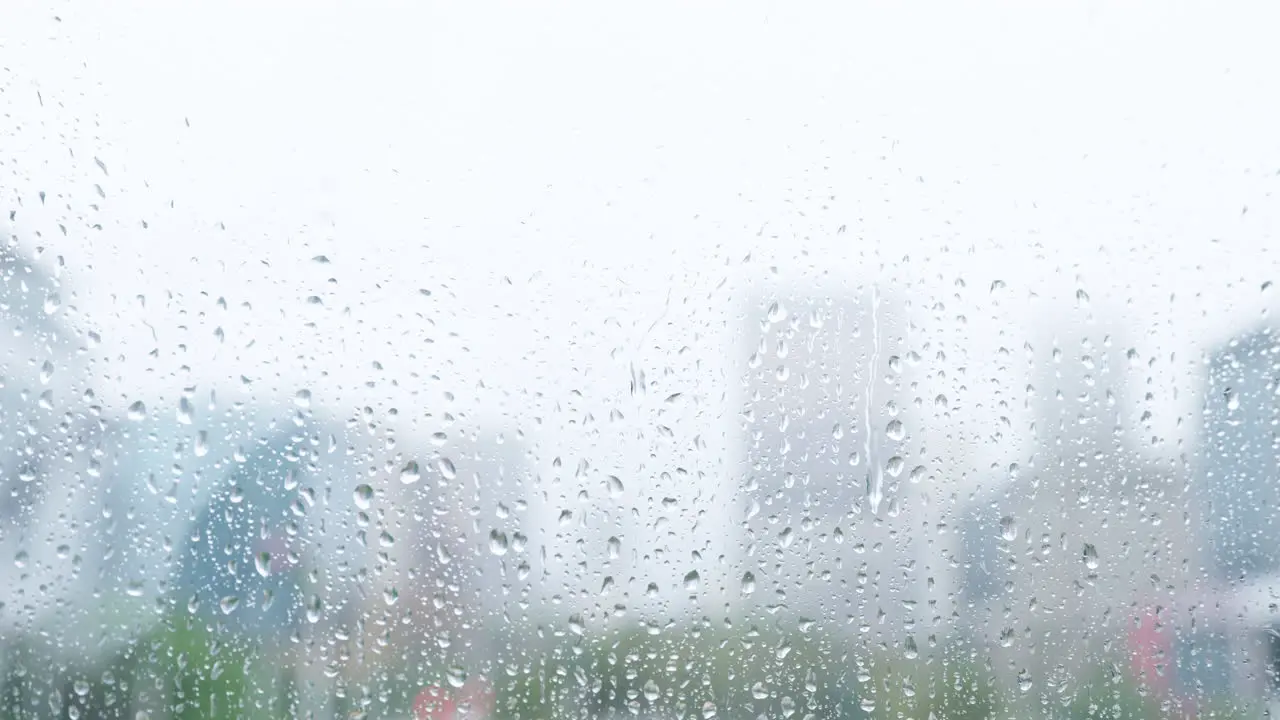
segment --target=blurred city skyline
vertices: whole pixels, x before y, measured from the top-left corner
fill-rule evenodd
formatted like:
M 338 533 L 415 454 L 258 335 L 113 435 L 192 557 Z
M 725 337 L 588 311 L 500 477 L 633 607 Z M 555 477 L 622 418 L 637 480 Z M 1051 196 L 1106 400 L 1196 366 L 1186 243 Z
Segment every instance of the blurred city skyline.
M 1280 592 L 1276 583 L 1277 351 L 1280 103 L 1273 90 L 1280 8 L 1255 3 L 1109 4 L 1094 0 L 1063 8 L 920 6 L 647 3 L 634 9 L 571 1 L 553 8 L 503 0 L 417 5 L 122 2 L 98 5 L 51 0 L 14 6 L 0 32 L 0 361 L 0 716 L 138 711 L 155 717 L 407 714 L 423 692 L 476 697 L 504 720 L 626 716 L 677 717 L 1094 717 L 1099 706 L 1207 718 L 1214 703 L 1280 703 Z
M 258 430 L 304 422 L 317 444 L 372 460 L 354 433 L 362 424 L 396 444 L 382 465 L 366 465 L 375 493 L 396 499 L 394 476 L 406 462 L 435 477 L 442 458 L 500 507 L 525 506 L 513 525 L 476 519 L 470 528 L 475 548 L 487 534 L 532 537 L 544 556 L 537 592 L 545 599 L 585 582 L 581 575 L 545 562 L 546 553 L 558 558 L 587 537 L 600 548 L 620 537 L 627 540 L 622 564 L 658 588 L 676 588 L 700 576 L 685 605 L 677 590 L 648 605 L 638 587 L 629 588 L 627 605 L 645 615 L 702 613 L 739 594 L 741 549 L 778 541 L 773 535 L 814 517 L 811 506 L 860 546 L 875 541 L 870 520 L 896 518 L 915 483 L 950 499 L 910 521 L 958 525 L 988 497 L 1045 462 L 1089 465 L 1098 453 L 1131 453 L 1135 469 L 1159 473 L 1162 462 L 1179 478 L 1178 457 L 1199 453 L 1206 440 L 1192 427 L 1192 448 L 1150 442 L 1158 356 L 1145 354 L 1098 321 L 1039 329 L 1018 348 L 1002 346 L 996 354 L 1004 378 L 1026 366 L 1026 387 L 1007 380 L 992 397 L 974 392 L 967 335 L 947 323 L 943 302 L 924 303 L 902 290 L 840 285 L 827 295 L 802 296 L 798 287 L 771 291 L 762 284 L 729 305 L 743 333 L 728 345 L 722 364 L 753 380 L 716 399 L 699 384 L 703 367 L 714 365 L 704 352 L 679 377 L 700 379 L 693 385 L 666 385 L 678 365 L 631 370 L 629 387 L 616 390 L 606 433 L 592 428 L 598 409 L 561 425 L 561 434 L 526 436 L 518 416 L 454 416 L 445 394 L 439 431 L 425 435 L 432 413 L 408 418 L 406 431 L 396 412 L 380 423 L 369 407 L 343 419 L 321 403 L 326 384 L 261 399 L 251 388 L 183 387 L 176 405 L 104 413 L 102 432 L 144 438 L 155 451 L 176 440 L 177 458 L 220 428 L 241 427 L 225 440 L 214 437 L 215 458 L 267 440 Z M 62 309 L 31 298 L 78 294 L 71 283 L 48 284 L 38 272 L 7 301 L 16 308 L 33 308 L 26 325 L 58 317 Z M 138 456 L 116 449 L 107 467 L 123 462 L 115 483 L 147 481 L 152 493 L 163 494 L 166 482 Z M 671 517 L 654 524 L 628 525 L 626 508 L 660 501 Z M 679 543 L 697 552 L 694 559 L 665 556 L 667 522 L 690 523 Z M 1107 490 L 1090 482 L 1076 487 L 1075 496 L 1050 495 L 1050 504 L 1104 502 Z M 321 481 L 344 507 L 360 471 Z M 985 456 L 971 448 L 991 441 L 1009 447 L 1006 464 L 984 465 Z M 1077 436 L 1086 444 L 1078 450 L 1037 460 L 1038 450 Z M 101 489 L 125 511 L 140 488 L 112 488 Z M 664 462 L 651 467 L 642 459 L 664 445 L 664 432 L 683 450 L 662 449 Z M 1060 316 L 1093 312 L 1077 292 Z M 69 394 L 92 389 L 92 379 L 64 376 Z M 899 468 L 886 473 L 896 442 L 906 437 Z M 815 460 L 843 470 L 810 474 Z M 973 429 L 983 414 L 999 416 L 989 426 Z M 934 564 L 941 547 L 913 560 Z M 943 586 L 954 590 L 965 578 L 949 575 Z M 558 415 L 573 418 L 572 406 L 557 402 Z M 1000 299 L 1008 288 L 996 285 L 984 293 Z M 788 470 L 777 464 L 791 455 L 801 462 Z M 838 518 L 851 507 L 867 520 Z M 826 444 L 845 448 L 824 461 Z M 1199 402 L 1218 401 L 1191 387 Z M 906 528 L 911 514 L 886 526 Z M 515 569 L 503 565 L 498 576 L 509 579 Z M 570 602 L 570 614 L 593 607 Z M 38 380 L 30 375 L 22 382 L 30 392 Z M 1187 376 L 1204 388 L 1208 375 Z M 485 517 L 492 509 L 476 504 L 473 511 Z M 700 505 L 707 499 L 718 505 L 711 513 Z M 87 366 L 104 361 L 90 352 Z M 490 482 L 508 476 L 506 489 Z M 652 563 L 645 547 L 660 551 Z

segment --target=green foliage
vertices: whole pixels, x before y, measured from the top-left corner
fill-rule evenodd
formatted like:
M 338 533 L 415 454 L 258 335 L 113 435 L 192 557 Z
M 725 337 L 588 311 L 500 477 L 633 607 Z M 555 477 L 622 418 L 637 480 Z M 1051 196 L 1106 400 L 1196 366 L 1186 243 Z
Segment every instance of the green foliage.
M 942 661 L 927 664 L 902 660 L 882 660 L 875 678 L 877 692 L 874 701 L 875 711 L 882 709 L 891 716 L 900 711 L 908 717 L 934 717 L 938 720 L 983 720 L 997 716 L 1000 705 L 993 678 L 979 673 L 976 666 L 954 650 L 943 653 Z
M 897 716 L 928 717 L 932 713 L 937 720 L 977 720 L 999 716 L 999 696 L 992 678 L 981 676 L 969 659 L 955 652 L 944 652 L 935 660 L 897 658 L 881 647 L 868 652 L 844 637 L 781 632 L 775 628 L 714 629 L 706 626 L 652 634 L 642 627 L 595 637 L 585 636 L 572 654 L 559 659 L 546 652 L 544 660 L 496 677 L 499 717 L 503 720 L 538 720 L 574 716 L 579 708 L 592 717 L 626 717 L 653 712 L 672 717 L 702 718 L 713 709 L 715 719 L 770 717 L 860 718 Z
M 160 631 L 139 645 L 136 669 L 141 703 L 167 709 L 175 719 L 239 716 L 247 711 L 246 653 L 244 649 L 221 642 L 203 626 L 185 617 L 172 618 Z
M 215 718 L 288 718 L 293 689 L 286 673 L 259 650 L 234 637 L 230 642 L 186 614 L 175 614 L 151 632 L 105 660 L 93 664 L 59 663 L 48 649 L 26 643 L 9 646 L 0 683 L 0 720 L 75 716 L 98 719 L 134 718 L 142 711 L 153 717 L 178 720 Z
M 1061 720 L 1139 720 L 1188 717 L 1233 719 L 1247 716 L 1234 698 L 1203 697 L 1193 706 L 1157 696 L 1131 680 L 1121 666 L 1109 663 L 1080 682 L 1021 691 L 1014 677 L 998 677 L 980 652 L 955 643 L 905 655 L 885 645 L 871 645 L 849 636 L 782 631 L 774 627 L 700 625 L 682 628 L 629 627 L 565 638 L 513 638 L 506 647 L 523 660 L 490 667 L 497 720 L 549 720 L 572 717 L 616 718 L 646 716 L 753 720 L 758 717 L 826 720 L 899 717 L 969 720 L 1039 716 Z M 79 667 L 58 664 L 49 652 L 32 645 L 9 645 L 0 675 L 0 720 L 67 716 L 73 707 L 82 718 L 134 718 L 140 710 L 155 718 L 278 718 L 298 715 L 298 699 L 290 668 L 279 656 L 182 613 L 173 616 L 102 665 Z M 445 684 L 445 666 L 428 660 L 413 670 L 384 655 L 384 661 L 364 682 L 342 681 L 343 695 L 328 706 L 342 716 L 409 717 L 414 696 L 425 686 Z
M 1052 717 L 1062 717 L 1068 720 L 1142 720 L 1161 717 L 1159 703 L 1143 694 L 1137 686 L 1118 673 L 1099 672 L 1072 692 L 1064 709 Z
M 1127 675 L 1114 669 L 1096 673 L 1084 684 L 1075 689 L 1058 712 L 1046 712 L 1044 716 L 1069 720 L 1156 720 L 1164 718 L 1193 718 L 1197 720 L 1242 720 L 1250 715 L 1250 708 L 1239 699 L 1226 697 L 1176 698 L 1161 697 L 1144 688 Z

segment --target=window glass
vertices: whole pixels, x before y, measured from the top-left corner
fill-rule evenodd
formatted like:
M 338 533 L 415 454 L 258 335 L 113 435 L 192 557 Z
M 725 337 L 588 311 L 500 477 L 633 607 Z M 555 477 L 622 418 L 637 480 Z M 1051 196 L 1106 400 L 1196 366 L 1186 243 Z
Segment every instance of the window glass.
M 1280 102 L 1274 93 L 1280 11 L 1264 3 L 1003 5 L 828 3 L 264 3 L 29 0 L 0 16 L 0 718 L 390 718 L 397 720 L 968 718 L 1246 718 L 1280 712 L 1280 259 Z

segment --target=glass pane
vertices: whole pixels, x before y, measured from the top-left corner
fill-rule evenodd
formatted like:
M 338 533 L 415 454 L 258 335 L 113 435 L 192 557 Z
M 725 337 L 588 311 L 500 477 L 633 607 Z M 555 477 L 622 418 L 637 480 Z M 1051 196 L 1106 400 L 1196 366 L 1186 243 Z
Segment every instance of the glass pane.
M 0 634 L 0 718 L 346 718 L 534 720 L 557 718 L 1249 718 L 1280 710 L 1280 327 L 1276 322 L 1280 175 L 1277 10 L 1263 4 L 1010 6 L 1005 4 L 525 3 L 72 3 L 37 0 L 6 8 L 0 27 Z

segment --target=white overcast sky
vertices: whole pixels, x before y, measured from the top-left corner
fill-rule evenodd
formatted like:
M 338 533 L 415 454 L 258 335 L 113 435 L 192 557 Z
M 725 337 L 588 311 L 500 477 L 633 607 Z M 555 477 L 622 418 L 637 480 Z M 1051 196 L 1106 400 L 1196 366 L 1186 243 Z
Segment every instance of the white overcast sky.
M 1279 6 L 1271 2 L 891 3 L 829 2 L 139 2 L 36 3 L 16 0 L 0 26 L 0 193 L 23 245 L 65 257 L 78 322 L 103 333 L 117 407 L 137 392 L 174 403 L 179 387 L 252 377 L 264 397 L 312 386 L 316 401 L 344 409 L 374 402 L 436 411 L 446 390 L 470 413 L 510 415 L 524 425 L 576 389 L 601 408 L 627 392 L 628 364 L 676 368 L 670 392 L 704 377 L 710 406 L 733 388 L 725 363 L 740 297 L 761 281 L 783 288 L 909 281 L 908 295 L 968 318 L 970 376 L 981 377 L 996 347 L 1043 341 L 1053 322 L 1086 322 L 1072 311 L 1076 289 L 1087 290 L 1095 322 L 1165 363 L 1157 426 L 1170 433 L 1198 384 L 1196 353 L 1258 320 L 1269 301 L 1259 287 L 1277 276 L 1280 167 Z M 994 306 L 986 290 L 997 279 L 1007 284 L 1006 299 Z

